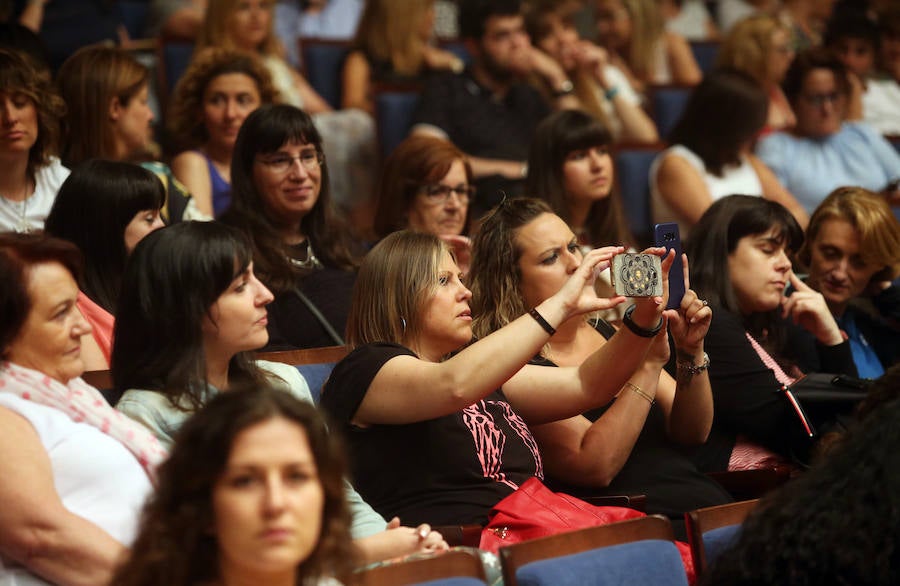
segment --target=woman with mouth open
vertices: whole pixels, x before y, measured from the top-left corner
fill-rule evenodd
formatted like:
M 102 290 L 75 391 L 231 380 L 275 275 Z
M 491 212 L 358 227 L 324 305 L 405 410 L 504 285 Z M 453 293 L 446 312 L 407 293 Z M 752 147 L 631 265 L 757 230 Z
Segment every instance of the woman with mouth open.
M 461 281 L 459 269 L 446 243 L 433 235 L 402 230 L 386 237 L 370 251 L 361 265 L 346 330 L 351 353 L 335 367 L 323 391 L 321 403 L 343 430 L 351 449 L 353 475 L 360 492 L 381 514 L 398 515 L 408 522 L 447 524 L 485 524 L 491 507 L 532 477 L 544 477 L 540 452 L 527 426 L 573 416 L 610 401 L 641 363 L 661 326 L 668 290 L 668 271 L 673 254 L 662 263 L 663 297 L 638 298 L 622 329 L 578 367 L 549 368 L 527 365 L 562 322 L 573 316 L 617 306 L 625 297 L 598 298 L 593 288 L 596 272 L 605 268 L 621 246 L 592 250 L 558 292 L 506 326 L 472 344 L 471 293 Z M 664 249 L 649 249 L 660 256 Z
M 700 296 L 710 302 L 715 316 L 705 340 L 711 362 L 709 372 L 714 402 L 713 426 L 708 441 L 695 452 L 695 461 L 704 472 L 754 468 L 781 461 L 781 457 L 798 456 L 802 459 L 811 446 L 801 433 L 802 427 L 787 399 L 777 392 L 784 385 L 791 385 L 805 373 L 816 372 L 857 375 L 848 341 L 843 336 L 822 295 L 805 284 L 794 274 L 790 257 L 801 245 L 804 233 L 788 209 L 771 200 L 747 195 L 730 195 L 713 203 L 694 227 L 684 249 L 690 259 L 691 283 Z M 787 285 L 793 286 L 793 294 L 785 295 Z

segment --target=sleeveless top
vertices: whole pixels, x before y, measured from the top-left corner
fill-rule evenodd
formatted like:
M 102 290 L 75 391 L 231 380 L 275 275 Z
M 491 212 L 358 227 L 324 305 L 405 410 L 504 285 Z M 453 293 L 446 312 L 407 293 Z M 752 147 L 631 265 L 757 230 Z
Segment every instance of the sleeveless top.
M 231 186 L 229 182 L 224 179 L 215 166 L 212 160 L 205 154 L 199 151 L 193 151 L 200 155 L 206 160 L 211 184 L 211 192 L 214 217 L 218 217 L 229 207 L 231 199 Z
M 690 227 L 682 223 L 660 193 L 657 178 L 658 171 L 662 161 L 667 156 L 672 155 L 682 158 L 700 173 L 713 201 L 732 194 L 763 196 L 762 186 L 759 177 L 747 158 L 742 156 L 740 165 L 730 165 L 723 168 L 722 176 L 717 176 L 707 171 L 702 159 L 695 153 L 683 145 L 674 145 L 658 155 L 651 165 L 650 174 L 651 206 L 654 223 L 677 222 L 682 233 L 686 234 Z

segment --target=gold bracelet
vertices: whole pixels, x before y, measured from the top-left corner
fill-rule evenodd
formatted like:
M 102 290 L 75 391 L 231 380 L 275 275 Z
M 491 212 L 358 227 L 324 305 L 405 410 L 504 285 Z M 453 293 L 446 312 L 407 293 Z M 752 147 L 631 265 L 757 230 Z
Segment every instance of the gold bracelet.
M 655 403 L 655 398 L 652 397 L 636 385 L 629 381 L 625 383 L 625 386 L 631 389 L 634 393 L 643 398 L 649 402 L 651 406 Z

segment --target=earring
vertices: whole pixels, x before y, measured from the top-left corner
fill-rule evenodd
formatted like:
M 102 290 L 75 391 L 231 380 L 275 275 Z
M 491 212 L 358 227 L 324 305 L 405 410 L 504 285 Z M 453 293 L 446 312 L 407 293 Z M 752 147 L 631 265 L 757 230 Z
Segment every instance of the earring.
M 406 327 L 406 319 L 401 316 L 400 321 L 401 319 L 401 323 L 402 329 L 405 333 Z

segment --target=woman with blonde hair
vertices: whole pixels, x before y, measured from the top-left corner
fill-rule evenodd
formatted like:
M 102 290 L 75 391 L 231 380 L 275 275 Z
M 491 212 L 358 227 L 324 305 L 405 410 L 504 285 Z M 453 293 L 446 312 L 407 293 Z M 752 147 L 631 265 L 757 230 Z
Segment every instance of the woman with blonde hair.
M 631 85 L 624 72 L 611 63 L 607 51 L 591 42 L 580 38 L 574 22 L 575 6 L 568 0 L 537 0 L 530 3 L 526 15 L 526 28 L 535 46 L 558 62 L 573 83 L 575 95 L 583 108 L 608 128 L 616 141 L 646 142 L 651 143 L 659 140 L 658 132 L 653 121 L 641 107 L 641 98 Z M 550 96 L 552 88 L 542 87 Z
M 91 158 L 99 158 L 129 162 L 147 161 L 140 164 L 156 174 L 166 188 L 167 196 L 162 211 L 163 218 L 169 223 L 187 219 L 209 219 L 206 215 L 198 211 L 188 191 L 174 177 L 169 167 L 161 163 L 147 160 L 154 147 L 151 126 L 154 116 L 148 104 L 150 76 L 149 70 L 126 51 L 114 47 L 92 46 L 80 49 L 64 62 L 57 75 L 57 84 L 67 107 L 64 123 L 65 133 L 63 161 L 71 167 Z
M 798 253 L 798 258 L 809 270 L 808 284 L 821 293 L 838 324 L 848 337 L 856 366 L 861 377 L 876 378 L 900 358 L 900 289 L 891 283 L 900 273 L 900 226 L 883 196 L 859 187 L 842 187 L 834 191 L 823 201 L 812 215 L 804 243 Z
M 267 70 L 253 54 L 231 49 L 208 47 L 196 55 L 175 88 L 167 118 L 169 129 L 180 148 L 185 149 L 172 160 L 174 175 L 187 186 L 195 198 L 199 209 L 210 215 L 219 215 L 229 206 L 231 189 L 231 158 L 237 134 L 245 117 L 261 105 L 275 102 L 279 95 Z
M 359 108 L 371 113 L 375 112 L 371 96 L 372 82 L 411 81 L 420 78 L 429 71 L 451 70 L 457 72 L 462 71 L 464 65 L 461 59 L 452 53 L 431 45 L 435 18 L 434 0 L 371 0 L 366 3 L 355 35 L 353 51 L 347 56 L 343 68 L 343 87 L 342 105 L 346 108 Z
M 702 74 L 686 40 L 679 35 L 666 31 L 663 16 L 654 0 L 595 0 L 595 15 L 600 44 L 613 54 L 613 65 L 627 64 L 634 77 L 636 89 L 642 90 L 644 85 L 674 83 L 694 86 L 701 80 Z
M 209 3 L 197 44 L 197 50 L 212 46 L 242 50 L 257 54 L 268 69 L 282 102 L 301 108 L 314 118 L 314 123 L 325 139 L 325 153 L 332 171 L 333 190 L 336 202 L 349 213 L 370 200 L 374 189 L 374 171 L 377 154 L 374 119 L 366 113 L 355 109 L 335 111 L 285 59 L 284 50 L 273 30 L 273 3 L 268 0 L 216 0 Z
M 780 86 L 794 55 L 790 40 L 789 30 L 773 16 L 761 14 L 748 17 L 735 24 L 723 41 L 718 56 L 717 67 L 729 68 L 743 72 L 755 79 L 768 95 L 769 105 L 767 122 L 762 132 L 764 133 L 794 126 L 796 119 L 789 103 Z

